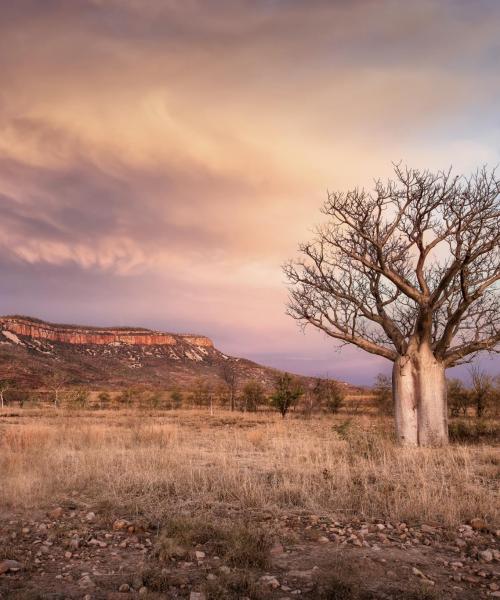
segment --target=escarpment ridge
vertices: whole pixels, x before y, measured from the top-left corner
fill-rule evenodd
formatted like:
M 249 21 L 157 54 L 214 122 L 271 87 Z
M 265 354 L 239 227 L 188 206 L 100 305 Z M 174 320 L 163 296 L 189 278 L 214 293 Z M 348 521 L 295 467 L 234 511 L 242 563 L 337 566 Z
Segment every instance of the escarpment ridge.
M 46 340 L 52 342 L 79 345 L 115 345 L 119 344 L 143 346 L 173 346 L 180 342 L 207 348 L 213 348 L 213 342 L 205 336 L 186 334 L 175 334 L 150 330 L 142 328 L 108 327 L 92 327 L 76 325 L 62 325 L 46 322 L 29 317 L 19 316 L 0 316 L 0 330 L 3 335 L 8 334 L 30 338 L 34 340 Z
M 50 323 L 29 316 L 11 315 L 0 317 L 0 377 L 18 381 L 25 388 L 41 387 L 53 371 L 63 372 L 67 380 L 73 385 L 89 385 L 108 388 L 119 388 L 138 385 L 188 388 L 200 380 L 221 384 L 221 373 L 225 364 L 230 363 L 237 372 L 240 381 L 255 379 L 269 385 L 277 373 L 274 369 L 262 366 L 245 359 L 228 356 L 216 348 L 211 339 L 203 335 L 170 333 L 137 327 L 99 327 Z

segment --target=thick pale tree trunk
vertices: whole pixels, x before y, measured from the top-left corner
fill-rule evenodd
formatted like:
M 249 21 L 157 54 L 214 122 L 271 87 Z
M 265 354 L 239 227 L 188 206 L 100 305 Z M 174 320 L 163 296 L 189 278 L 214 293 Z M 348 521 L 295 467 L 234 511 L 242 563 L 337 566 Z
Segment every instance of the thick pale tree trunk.
M 413 446 L 425 446 L 446 445 L 448 440 L 447 408 L 445 370 L 443 363 L 435 358 L 429 346 L 424 344 L 418 345 L 410 344 L 406 355 L 398 357 L 394 364 L 393 373 L 393 390 L 397 438 L 402 445 Z
M 418 405 L 417 392 L 412 363 L 409 356 L 401 356 L 394 362 L 393 373 L 393 392 L 396 433 L 398 440 L 402 445 L 409 446 L 418 446 Z

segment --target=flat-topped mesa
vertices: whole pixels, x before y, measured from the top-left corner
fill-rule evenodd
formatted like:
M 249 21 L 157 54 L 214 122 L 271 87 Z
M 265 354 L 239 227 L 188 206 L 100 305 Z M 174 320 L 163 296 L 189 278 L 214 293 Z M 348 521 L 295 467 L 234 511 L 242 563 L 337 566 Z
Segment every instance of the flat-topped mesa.
M 191 345 L 208 348 L 213 348 L 213 343 L 208 337 L 188 334 L 174 334 L 161 332 L 140 328 L 85 327 L 85 326 L 53 324 L 27 317 L 17 316 L 0 317 L 0 329 L 22 337 L 76 345 L 117 345 L 121 344 L 143 346 L 173 346 L 179 343 L 185 343 Z

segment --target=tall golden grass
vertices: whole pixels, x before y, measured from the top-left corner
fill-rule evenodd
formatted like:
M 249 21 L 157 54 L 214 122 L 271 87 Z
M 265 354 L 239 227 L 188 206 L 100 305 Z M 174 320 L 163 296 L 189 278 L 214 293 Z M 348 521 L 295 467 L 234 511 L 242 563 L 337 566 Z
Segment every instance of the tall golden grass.
M 26 509 L 53 505 L 70 496 L 93 502 L 105 501 L 119 510 L 134 511 L 152 518 L 160 518 L 171 510 L 185 507 L 205 509 L 220 505 L 230 505 L 242 510 L 264 510 L 277 511 L 299 509 L 345 518 L 387 518 L 412 522 L 439 522 L 454 525 L 480 515 L 492 523 L 498 522 L 500 504 L 498 496 L 499 452 L 494 446 L 451 446 L 445 449 L 402 449 L 394 444 L 383 421 L 362 417 L 344 427 L 340 418 L 328 417 L 308 420 L 282 419 L 273 415 L 235 415 L 219 412 L 211 418 L 206 412 L 181 411 L 168 413 L 73 412 L 48 412 L 5 418 L 0 423 L 0 506 Z

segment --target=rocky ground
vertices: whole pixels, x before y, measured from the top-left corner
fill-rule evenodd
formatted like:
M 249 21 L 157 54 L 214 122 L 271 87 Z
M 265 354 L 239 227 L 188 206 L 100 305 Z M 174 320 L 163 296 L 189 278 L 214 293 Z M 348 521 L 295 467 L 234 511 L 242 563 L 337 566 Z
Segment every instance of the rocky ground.
M 44 513 L 5 514 L 0 517 L 0 599 L 70 599 L 185 598 L 195 600 L 235 598 L 291 600 L 295 598 L 365 599 L 500 598 L 500 531 L 494 531 L 480 518 L 454 529 L 445 529 L 435 524 L 415 525 L 382 521 L 337 521 L 321 516 L 301 513 L 278 517 L 268 514 L 245 515 L 250 528 L 264 532 L 269 543 L 256 548 L 240 547 L 239 554 L 224 551 L 211 540 L 202 537 L 188 544 L 180 538 L 166 536 L 160 525 L 125 515 L 120 517 L 107 510 L 70 502 Z M 228 514 L 230 521 L 242 516 Z

